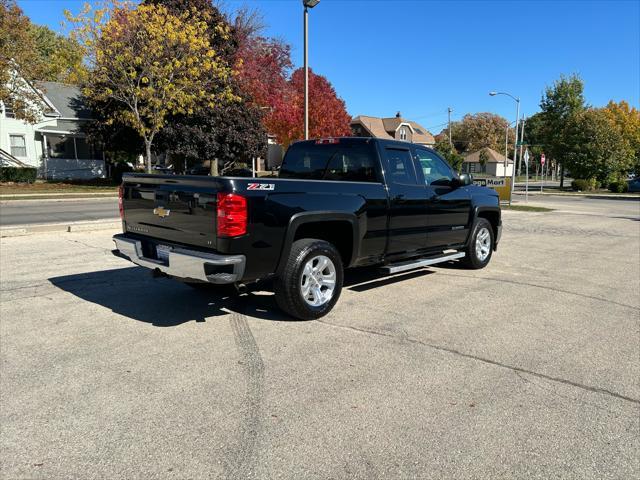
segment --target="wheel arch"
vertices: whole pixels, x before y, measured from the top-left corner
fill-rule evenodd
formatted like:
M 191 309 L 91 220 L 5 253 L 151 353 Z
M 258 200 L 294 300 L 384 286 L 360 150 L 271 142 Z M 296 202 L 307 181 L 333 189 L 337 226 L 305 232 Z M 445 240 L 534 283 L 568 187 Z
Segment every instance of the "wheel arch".
M 359 256 L 360 242 L 360 228 L 358 219 L 355 214 L 331 211 L 322 212 L 301 212 L 292 216 L 288 225 L 276 273 L 281 273 L 292 245 L 296 240 L 304 238 L 315 238 L 327 241 L 333 244 L 339 251 L 345 268 L 351 266 Z

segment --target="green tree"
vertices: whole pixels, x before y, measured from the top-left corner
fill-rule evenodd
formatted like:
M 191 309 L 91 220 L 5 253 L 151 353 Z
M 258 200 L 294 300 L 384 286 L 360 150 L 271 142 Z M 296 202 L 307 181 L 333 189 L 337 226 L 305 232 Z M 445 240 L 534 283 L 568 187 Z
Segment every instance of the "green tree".
M 83 62 L 84 54 L 84 50 L 80 44 L 74 39 L 57 34 L 46 26 L 34 25 L 30 25 L 30 35 L 33 37 L 36 51 L 42 65 L 38 80 L 55 81 L 65 83 L 76 84 L 81 82 L 86 76 L 86 68 Z
M 450 166 L 454 168 L 456 171 L 460 171 L 464 159 L 453 146 L 449 143 L 448 136 L 444 136 L 438 135 L 436 138 L 436 142 L 434 146 L 435 150 L 439 153 L 446 159 Z
M 567 135 L 566 130 L 571 122 L 573 122 L 576 116 L 585 110 L 584 89 L 584 84 L 580 77 L 574 74 L 568 77 L 562 76 L 552 86 L 547 87 L 540 103 L 540 107 L 543 115 L 544 131 L 543 136 L 547 151 L 550 157 L 561 164 L 561 188 L 564 182 L 564 168 L 567 163 L 567 158 L 571 153 L 571 146 L 567 142 Z
M 573 116 L 564 130 L 563 144 L 567 150 L 563 155 L 563 164 L 569 168 L 575 178 L 594 179 L 603 184 L 621 179 L 632 167 L 634 158 L 634 150 L 617 127 L 612 123 L 603 109 L 597 109 L 589 108 Z
M 228 84 L 232 71 L 211 46 L 206 12 L 186 10 L 178 14 L 171 13 L 163 5 L 140 5 L 134 8 L 128 4 L 114 3 L 107 7 L 93 11 L 88 7 L 78 16 L 67 16 L 76 26 L 75 35 L 86 49 L 92 68 L 82 92 L 95 102 L 111 102 L 115 107 L 108 112 L 110 122 L 118 121 L 133 128 L 144 140 L 147 170 L 151 172 L 151 152 L 154 139 L 164 126 L 170 115 L 191 115 L 202 105 L 213 107 L 221 102 L 231 101 L 235 98 Z

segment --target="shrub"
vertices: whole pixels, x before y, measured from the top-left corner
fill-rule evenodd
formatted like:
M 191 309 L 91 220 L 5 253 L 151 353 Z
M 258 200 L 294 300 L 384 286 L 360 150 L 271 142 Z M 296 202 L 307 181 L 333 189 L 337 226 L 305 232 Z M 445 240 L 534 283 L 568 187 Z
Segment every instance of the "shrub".
M 0 181 L 5 182 L 31 183 L 35 182 L 37 174 L 37 169 L 28 167 L 27 168 L 15 167 L 0 167 Z
M 591 191 L 599 189 L 602 184 L 594 178 L 589 179 L 577 179 L 572 181 L 571 186 L 574 191 Z
M 571 184 L 572 190 L 577 191 L 588 191 L 589 189 L 589 181 L 584 179 L 576 179 L 571 182 Z
M 621 180 L 619 181 L 613 181 L 609 183 L 609 190 L 614 193 L 626 193 L 628 190 L 628 184 L 625 180 Z

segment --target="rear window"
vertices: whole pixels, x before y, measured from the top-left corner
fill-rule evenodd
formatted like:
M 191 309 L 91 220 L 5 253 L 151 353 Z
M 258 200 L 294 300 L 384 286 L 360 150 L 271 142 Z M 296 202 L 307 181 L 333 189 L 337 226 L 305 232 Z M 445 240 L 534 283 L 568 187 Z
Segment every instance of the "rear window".
M 329 144 L 318 144 L 307 142 L 301 142 L 290 147 L 283 161 L 279 176 L 283 178 L 367 182 L 379 182 L 376 166 L 374 144 L 367 143 L 351 144 L 347 143 Z

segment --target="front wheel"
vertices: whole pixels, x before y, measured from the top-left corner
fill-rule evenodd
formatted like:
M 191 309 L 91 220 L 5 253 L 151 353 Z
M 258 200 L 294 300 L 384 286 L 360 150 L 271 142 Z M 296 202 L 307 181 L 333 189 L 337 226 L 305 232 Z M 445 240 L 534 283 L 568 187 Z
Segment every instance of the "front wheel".
M 478 218 L 473 226 L 466 251 L 466 255 L 462 262 L 467 268 L 474 269 L 483 269 L 489 262 L 492 255 L 494 244 L 494 235 L 492 226 L 488 220 L 484 218 Z
M 343 268 L 340 254 L 334 246 L 326 241 L 314 239 L 302 239 L 294 242 L 283 270 L 274 283 L 276 300 L 280 308 L 295 318 L 306 320 L 317 319 L 327 314 L 335 305 L 340 295 L 343 283 Z

